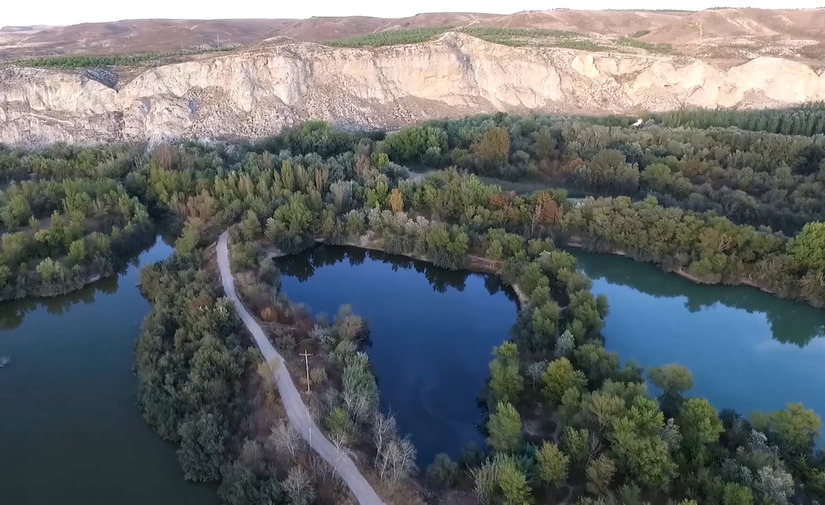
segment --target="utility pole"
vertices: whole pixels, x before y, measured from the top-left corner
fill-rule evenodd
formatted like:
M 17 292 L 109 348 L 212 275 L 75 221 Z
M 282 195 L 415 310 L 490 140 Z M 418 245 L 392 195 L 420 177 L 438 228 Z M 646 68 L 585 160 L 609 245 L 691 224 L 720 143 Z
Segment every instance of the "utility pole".
M 307 388 L 307 394 L 311 393 L 310 392 L 310 378 L 308 364 L 308 357 L 313 356 L 313 354 L 310 354 L 306 351 L 305 351 L 299 355 L 305 357 L 306 372 Z

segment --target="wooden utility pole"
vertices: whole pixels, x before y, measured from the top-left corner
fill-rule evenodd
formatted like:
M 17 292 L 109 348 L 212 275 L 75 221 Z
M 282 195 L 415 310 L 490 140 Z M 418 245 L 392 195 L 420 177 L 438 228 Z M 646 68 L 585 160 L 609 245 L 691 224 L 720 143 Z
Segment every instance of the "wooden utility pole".
M 309 395 L 310 391 L 310 378 L 308 364 L 308 358 L 314 354 L 310 354 L 306 351 L 305 351 L 299 355 L 305 357 L 306 372 L 307 388 L 307 392 Z

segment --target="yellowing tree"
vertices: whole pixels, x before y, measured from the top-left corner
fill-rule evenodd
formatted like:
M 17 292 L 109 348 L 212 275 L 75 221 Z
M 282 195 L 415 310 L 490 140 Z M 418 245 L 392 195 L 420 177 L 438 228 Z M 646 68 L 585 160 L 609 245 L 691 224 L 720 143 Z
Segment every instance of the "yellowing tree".
M 479 164 L 486 168 L 494 168 L 506 164 L 509 158 L 510 146 L 510 138 L 509 133 L 506 129 L 499 127 L 495 127 L 488 130 L 473 147 L 475 153 Z
M 404 203 L 402 194 L 398 188 L 394 188 L 391 193 L 389 199 L 390 206 L 392 211 L 396 213 L 399 212 L 403 212 L 404 208 Z

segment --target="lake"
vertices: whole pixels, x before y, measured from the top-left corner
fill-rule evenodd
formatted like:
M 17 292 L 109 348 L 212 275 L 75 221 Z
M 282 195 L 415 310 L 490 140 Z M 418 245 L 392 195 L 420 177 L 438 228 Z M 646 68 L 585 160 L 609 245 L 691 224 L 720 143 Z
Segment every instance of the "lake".
M 213 488 L 184 482 L 173 447 L 163 442 L 142 420 L 135 406 L 136 380 L 133 373 L 134 343 L 149 307 L 136 286 L 141 266 L 166 258 L 173 250 L 160 239 L 120 276 L 102 281 L 68 296 L 0 303 L 0 356 L 10 355 L 12 364 L 0 370 L 0 491 L 3 503 L 22 505 L 113 503 L 121 505 L 210 505 L 218 502 Z M 324 246 L 280 260 L 284 291 L 295 303 L 305 303 L 315 312 L 336 313 L 340 305 L 349 304 L 370 322 L 372 342 L 368 350 L 379 382 L 382 407 L 395 413 L 402 431 L 410 434 L 419 450 L 419 463 L 425 467 L 439 451 L 457 456 L 466 443 L 484 444 L 478 425 L 484 420 L 476 398 L 486 383 L 492 348 L 507 339 L 516 318 L 515 296 L 494 276 L 450 271 L 404 257 L 350 248 Z M 825 374 L 821 372 L 825 356 L 825 311 L 778 299 L 751 288 L 698 285 L 649 265 L 618 257 L 573 251 L 584 271 L 594 279 L 594 293 L 607 295 L 611 304 L 604 331 L 606 347 L 647 367 L 677 362 L 692 369 L 696 386 L 687 394 L 707 397 L 719 408 L 732 408 L 742 413 L 783 408 L 788 401 L 800 402 L 820 414 L 825 413 Z
M 513 295 L 493 276 L 450 271 L 403 257 L 345 247 L 322 246 L 298 255 L 279 259 L 284 292 L 293 302 L 306 304 L 312 312 L 333 315 L 345 303 L 370 321 L 372 344 L 367 350 L 377 374 L 383 409 L 394 411 L 403 431 L 409 433 L 418 449 L 420 466 L 427 465 L 438 451 L 458 455 L 466 443 L 484 444 L 477 426 L 483 419 L 476 399 L 487 381 L 491 349 L 507 339 L 517 314 Z M 718 409 L 731 408 L 741 413 L 784 408 L 788 402 L 799 402 L 825 415 L 825 374 L 821 373 L 825 357 L 825 311 L 781 299 L 748 287 L 698 285 L 652 266 L 617 256 L 592 254 L 574 250 L 581 269 L 594 279 L 593 292 L 607 295 L 611 307 L 603 332 L 607 349 L 617 352 L 624 361 L 633 359 L 646 368 L 677 362 L 690 368 L 696 383 L 687 396 L 706 396 Z
M 320 246 L 304 253 L 279 259 L 278 265 L 282 272 L 283 291 L 293 303 L 305 303 L 314 314 L 322 312 L 334 317 L 341 305 L 350 304 L 355 313 L 368 319 L 371 331 L 371 345 L 366 349 L 378 381 L 382 410 L 395 413 L 401 433 L 409 433 L 418 451 L 419 465 L 423 468 L 441 451 L 457 457 L 467 443 L 483 446 L 485 438 L 477 426 L 483 422 L 483 413 L 476 400 L 486 383 L 493 348 L 508 339 L 517 315 L 515 296 L 496 276 L 451 271 L 400 256 L 347 247 Z
M 135 343 L 141 322 L 151 308 L 136 286 L 141 266 L 167 258 L 173 250 L 159 238 L 155 245 L 142 253 L 134 264 L 119 276 L 103 280 L 69 295 L 49 299 L 13 301 L 0 304 L 0 354 L 11 357 L 11 363 L 0 371 L 0 502 L 18 505 L 84 505 L 108 503 L 122 505 L 208 505 L 218 503 L 214 488 L 185 483 L 172 446 L 165 443 L 145 424 L 135 405 L 137 381 L 133 373 Z
M 623 257 L 587 253 L 571 250 L 583 271 L 594 280 L 593 293 L 608 296 L 610 309 L 603 332 L 607 349 L 617 352 L 623 360 L 632 359 L 647 367 L 677 362 L 693 371 L 695 386 L 687 395 L 707 397 L 718 409 L 731 408 L 743 414 L 784 408 L 788 402 L 800 402 L 821 416 L 825 415 L 825 374 L 822 367 L 825 359 L 825 312 L 806 305 L 779 299 L 756 289 L 745 287 L 699 285 L 677 276 L 663 272 L 651 264 L 638 263 Z

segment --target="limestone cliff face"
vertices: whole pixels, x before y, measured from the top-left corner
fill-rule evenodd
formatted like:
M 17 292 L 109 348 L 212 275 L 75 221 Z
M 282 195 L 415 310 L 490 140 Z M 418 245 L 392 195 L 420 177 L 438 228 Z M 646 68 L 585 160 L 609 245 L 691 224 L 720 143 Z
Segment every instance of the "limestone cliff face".
M 825 100 L 825 75 L 804 64 L 777 58 L 758 58 L 730 69 L 686 57 L 639 54 L 594 53 L 554 48 L 510 47 L 488 43 L 466 36 L 452 33 L 428 44 L 368 49 L 333 48 L 307 43 L 287 44 L 151 68 L 115 90 L 82 73 L 12 67 L 0 71 L 0 142 L 12 144 L 41 144 L 62 141 L 82 143 L 173 138 L 255 137 L 275 133 L 284 127 L 306 119 L 324 119 L 346 126 L 393 128 L 430 118 L 455 117 L 484 112 L 624 112 L 672 110 L 684 106 L 753 108 Z

